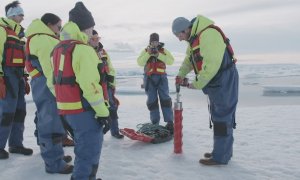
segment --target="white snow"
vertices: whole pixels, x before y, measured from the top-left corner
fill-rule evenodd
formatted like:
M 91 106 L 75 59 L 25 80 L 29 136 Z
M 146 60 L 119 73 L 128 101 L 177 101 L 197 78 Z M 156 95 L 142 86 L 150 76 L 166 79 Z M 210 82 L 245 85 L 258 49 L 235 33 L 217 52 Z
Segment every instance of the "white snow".
M 175 66 L 168 67 L 169 81 L 171 96 L 175 101 L 174 86 L 174 79 L 179 66 L 184 57 L 185 43 L 180 43 L 171 32 L 171 21 L 178 16 L 184 16 L 190 19 L 199 13 L 211 18 L 222 28 L 231 41 L 239 60 L 237 65 L 240 76 L 240 91 L 236 117 L 237 123 L 237 129 L 233 132 L 235 137 L 233 158 L 227 166 L 207 167 L 199 164 L 198 160 L 203 157 L 203 153 L 211 151 L 213 140 L 208 118 L 207 99 L 201 91 L 182 89 L 183 117 L 183 153 L 178 155 L 173 154 L 173 141 L 160 144 L 147 144 L 127 139 L 119 140 L 112 138 L 109 134 L 105 135 L 100 163 L 97 176 L 105 180 L 210 180 L 296 180 L 300 179 L 300 169 L 298 164 L 300 160 L 300 95 L 299 91 L 300 83 L 299 22 L 299 0 L 282 1 L 278 0 L 260 0 L 244 1 L 230 0 L 220 6 L 220 2 L 216 0 L 204 2 L 197 0 L 188 1 L 149 1 L 145 0 L 126 3 L 122 0 L 116 0 L 103 3 L 93 1 L 83 1 L 92 13 L 96 22 L 95 28 L 99 31 L 103 42 L 116 68 L 118 85 L 117 89 L 118 97 L 121 103 L 119 111 L 119 120 L 120 128 L 135 128 L 136 124 L 149 122 L 149 114 L 146 104 L 146 96 L 141 88 L 143 68 L 138 67 L 136 62 L 137 54 L 148 42 L 148 35 L 154 31 L 160 33 L 160 38 L 175 57 Z M 28 102 L 24 136 L 24 146 L 33 148 L 34 154 L 28 157 L 20 155 L 10 154 L 9 160 L 0 160 L 0 180 L 63 180 L 70 179 L 70 175 L 47 174 L 44 169 L 44 163 L 39 153 L 39 148 L 36 144 L 36 139 L 33 134 L 35 126 L 33 121 L 34 117 L 35 107 L 30 93 L 26 98 Z M 39 1 L 33 0 L 20 0 L 25 12 L 25 19 L 22 23 L 25 29 L 32 20 L 47 12 L 51 12 L 60 16 L 65 24 L 68 20 L 68 11 L 75 6 L 72 1 L 50 0 Z M 0 14 L 4 17 L 4 5 L 9 3 L 13 0 L 1 0 Z M 73 148 L 65 148 L 65 154 L 69 154 L 74 158 Z M 165 13 L 154 13 L 153 9 Z M 165 8 L 171 3 L 173 8 Z M 189 74 L 188 78 L 193 79 L 193 75 Z
M 287 96 L 276 95 L 265 96 L 263 92 L 267 89 L 278 91 L 283 88 L 286 92 L 300 86 L 300 64 L 237 64 L 240 75 L 240 95 L 237 111 L 237 128 L 234 132 L 235 141 L 233 158 L 227 166 L 207 167 L 199 164 L 198 160 L 203 157 L 203 153 L 211 151 L 212 147 L 212 131 L 209 127 L 207 104 L 207 99 L 201 91 L 182 89 L 183 115 L 183 154 L 173 154 L 173 141 L 160 144 L 148 144 L 128 139 L 119 140 L 112 138 L 109 134 L 105 135 L 100 163 L 97 176 L 105 180 L 146 180 L 150 179 L 165 180 L 195 180 L 210 179 L 239 180 L 284 179 L 295 180 L 300 178 L 300 169 L 298 164 L 300 160 L 300 120 L 300 97 L 298 93 Z M 31 100 L 31 96 L 28 96 L 26 127 L 24 137 L 24 146 L 34 148 L 34 155 L 27 157 L 20 155 L 10 154 L 9 160 L 0 160 L 0 180 L 19 180 L 23 179 L 38 180 L 62 180 L 69 179 L 71 175 L 47 174 L 44 169 L 44 165 L 39 153 L 39 148 L 36 144 L 36 140 L 33 134 L 35 127 L 33 122 L 35 109 L 35 105 Z M 149 114 L 146 104 L 146 96 L 140 88 L 142 81 L 142 70 L 138 67 L 129 69 L 119 66 L 118 60 L 113 60 L 118 72 L 118 97 L 121 103 L 119 111 L 119 120 L 120 128 L 136 128 L 136 124 L 149 122 Z M 169 88 L 174 92 L 174 76 L 179 66 L 169 68 Z M 64 152 L 74 157 L 73 148 L 67 147 Z M 175 99 L 175 93 L 170 95 Z

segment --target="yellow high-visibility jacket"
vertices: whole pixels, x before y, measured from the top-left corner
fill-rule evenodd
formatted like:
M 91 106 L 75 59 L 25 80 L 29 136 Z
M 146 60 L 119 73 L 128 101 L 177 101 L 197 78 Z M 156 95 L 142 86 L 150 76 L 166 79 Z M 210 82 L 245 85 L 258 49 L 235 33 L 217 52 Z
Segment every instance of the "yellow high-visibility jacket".
M 104 103 L 103 92 L 102 88 L 99 83 L 100 81 L 100 77 L 98 69 L 99 59 L 95 51 L 91 46 L 87 45 L 88 40 L 88 36 L 84 33 L 80 31 L 79 27 L 74 23 L 70 21 L 64 25 L 63 29 L 61 33 L 61 40 L 77 40 L 82 42 L 86 44 L 77 44 L 73 51 L 72 58 L 72 66 L 76 79 L 76 81 L 79 85 L 83 93 L 83 97 L 87 100 L 92 107 L 95 112 L 97 117 L 108 117 L 109 113 L 108 109 Z

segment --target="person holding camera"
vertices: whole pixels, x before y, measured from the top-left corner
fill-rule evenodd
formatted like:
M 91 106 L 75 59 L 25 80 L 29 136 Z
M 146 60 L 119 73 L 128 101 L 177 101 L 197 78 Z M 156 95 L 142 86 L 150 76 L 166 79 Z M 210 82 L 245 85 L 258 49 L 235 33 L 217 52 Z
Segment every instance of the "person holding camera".
M 170 52 L 164 48 L 164 43 L 159 42 L 159 36 L 157 33 L 153 33 L 150 35 L 150 39 L 148 47 L 143 50 L 137 60 L 138 65 L 144 67 L 144 83 L 145 91 L 148 97 L 147 102 L 147 106 L 150 112 L 150 119 L 153 124 L 159 124 L 160 120 L 159 102 L 160 100 L 160 104 L 164 119 L 166 123 L 166 128 L 173 134 L 173 122 L 172 101 L 169 95 L 169 91 L 168 82 L 166 71 L 166 65 L 173 65 L 174 59 Z

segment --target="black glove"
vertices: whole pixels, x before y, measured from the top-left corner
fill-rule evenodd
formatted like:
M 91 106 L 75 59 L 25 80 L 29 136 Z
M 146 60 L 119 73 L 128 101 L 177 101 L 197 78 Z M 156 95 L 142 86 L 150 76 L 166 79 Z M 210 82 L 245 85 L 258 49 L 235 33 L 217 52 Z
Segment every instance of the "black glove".
M 175 84 L 178 85 L 185 87 L 188 87 L 189 83 L 189 79 L 188 78 L 184 78 L 177 76 L 176 75 Z
M 108 117 L 97 117 L 97 119 L 96 119 L 99 124 L 103 127 L 103 134 L 106 134 L 110 129 L 110 118 Z

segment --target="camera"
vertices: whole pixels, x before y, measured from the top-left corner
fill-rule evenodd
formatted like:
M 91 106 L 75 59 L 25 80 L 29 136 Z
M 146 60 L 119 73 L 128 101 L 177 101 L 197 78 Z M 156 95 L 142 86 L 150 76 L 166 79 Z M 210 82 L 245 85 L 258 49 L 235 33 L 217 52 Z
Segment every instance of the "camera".
M 155 46 L 151 46 L 151 44 L 148 48 L 150 49 L 150 54 L 157 54 L 158 52 L 158 48 Z
M 158 51 L 159 50 L 155 47 L 151 47 L 151 54 L 156 54 Z

